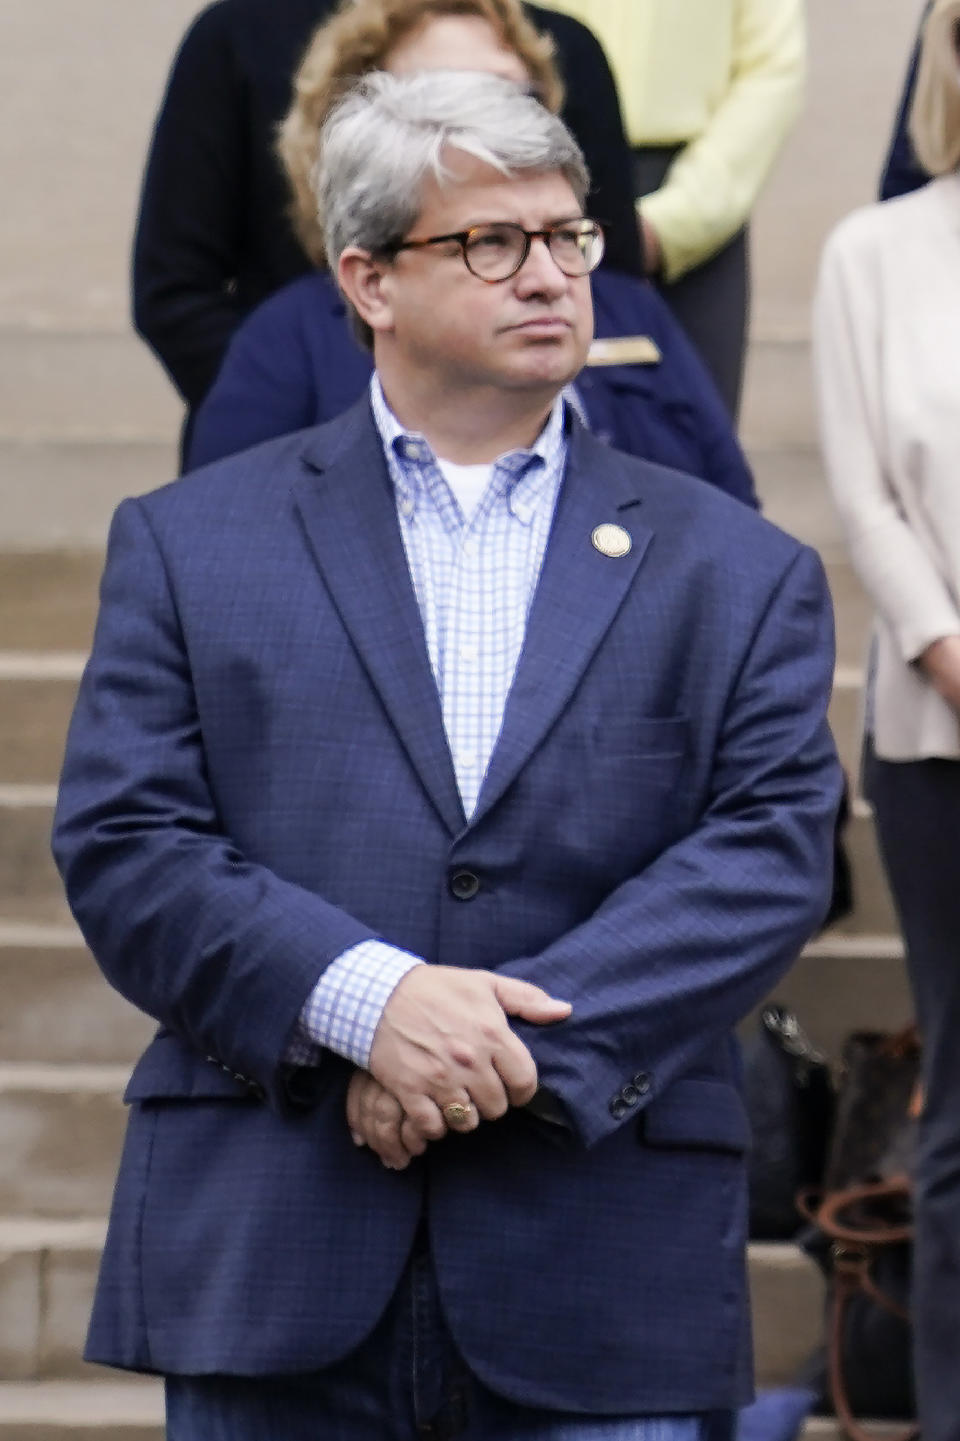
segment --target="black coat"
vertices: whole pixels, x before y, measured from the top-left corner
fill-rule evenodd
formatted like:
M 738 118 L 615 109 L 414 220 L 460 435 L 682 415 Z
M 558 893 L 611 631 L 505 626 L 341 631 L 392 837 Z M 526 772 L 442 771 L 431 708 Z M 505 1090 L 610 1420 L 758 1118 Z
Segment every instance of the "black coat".
M 180 45 L 156 125 L 144 180 L 133 262 L 133 306 L 136 327 L 164 365 L 189 407 L 197 406 L 212 383 L 233 333 L 243 317 L 271 293 L 312 268 L 287 220 L 288 190 L 273 148 L 276 128 L 290 105 L 292 77 L 314 29 L 336 9 L 336 0 L 219 0 L 199 15 Z M 630 183 L 630 159 L 612 75 L 600 45 L 588 29 L 575 20 L 531 5 L 527 8 L 535 24 L 552 35 L 570 92 L 563 115 L 580 142 L 595 182 L 590 211 L 607 223 L 608 264 L 637 273 L 641 263 Z
M 880 199 L 887 200 L 909 193 L 927 184 L 930 177 L 918 160 L 909 135 L 908 124 L 918 72 L 923 27 L 932 7 L 932 1 L 926 5 L 909 65 L 880 185 Z

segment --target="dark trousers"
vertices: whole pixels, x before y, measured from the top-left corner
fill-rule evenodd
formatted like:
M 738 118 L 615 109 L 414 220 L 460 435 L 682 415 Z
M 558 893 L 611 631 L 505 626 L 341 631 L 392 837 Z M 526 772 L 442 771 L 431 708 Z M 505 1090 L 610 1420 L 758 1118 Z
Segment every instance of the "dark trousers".
M 749 299 L 749 259 L 747 230 L 743 229 L 715 254 L 674 282 L 656 281 L 661 294 L 699 352 L 714 380 L 734 421 L 738 416 L 742 386 Z M 634 182 L 637 195 L 641 197 L 659 188 L 672 161 L 681 147 L 642 147 L 634 150 Z
M 881 850 L 906 943 L 909 974 L 924 1045 L 925 1107 L 920 1129 L 916 1184 L 916 1233 L 914 1267 L 915 1366 L 922 1441 L 956 1441 L 960 1434 L 960 761 L 934 759 L 910 762 L 886 762 L 867 752 L 864 786 L 874 806 Z
M 350 1441 L 529 1441 L 731 1441 L 732 1417 L 726 1413 L 656 1418 L 594 1417 L 524 1408 L 494 1395 L 473 1376 L 459 1355 L 444 1320 L 427 1250 L 419 1245 L 388 1312 L 370 1337 L 344 1361 L 315 1374 L 268 1377 L 171 1377 L 167 1379 L 167 1441 Z

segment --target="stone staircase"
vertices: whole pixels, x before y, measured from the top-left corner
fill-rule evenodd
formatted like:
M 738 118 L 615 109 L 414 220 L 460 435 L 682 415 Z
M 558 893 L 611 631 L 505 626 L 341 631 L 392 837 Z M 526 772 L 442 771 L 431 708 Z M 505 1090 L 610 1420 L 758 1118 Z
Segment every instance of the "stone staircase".
M 161 1394 L 157 1383 L 119 1378 L 83 1364 L 80 1357 L 124 1119 L 121 1095 L 129 1069 L 152 1030 L 151 1023 L 106 987 L 69 917 L 49 855 L 49 832 L 56 779 L 67 722 L 92 630 L 101 554 L 51 551 L 0 554 L 0 995 L 0 1140 L 5 1161 L 0 1173 L 0 1441 L 154 1441 L 163 1434 Z

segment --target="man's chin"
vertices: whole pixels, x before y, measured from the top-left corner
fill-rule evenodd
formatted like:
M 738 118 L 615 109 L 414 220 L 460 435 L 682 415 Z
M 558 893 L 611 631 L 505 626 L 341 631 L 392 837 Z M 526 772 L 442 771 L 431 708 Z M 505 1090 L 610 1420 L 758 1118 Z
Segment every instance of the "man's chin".
M 511 366 L 509 383 L 515 386 L 552 387 L 558 391 L 575 379 L 585 364 L 586 356 L 579 348 L 567 343 L 555 342 L 536 346 L 526 346 Z

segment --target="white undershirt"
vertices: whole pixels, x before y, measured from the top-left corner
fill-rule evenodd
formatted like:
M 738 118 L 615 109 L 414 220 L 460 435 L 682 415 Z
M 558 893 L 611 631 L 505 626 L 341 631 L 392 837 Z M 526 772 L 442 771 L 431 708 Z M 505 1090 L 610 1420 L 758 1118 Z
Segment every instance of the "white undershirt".
M 493 474 L 494 463 L 462 465 L 437 457 L 437 464 L 460 507 L 465 519 L 469 523 L 485 492 Z M 574 385 L 570 383 L 563 390 L 563 396 L 584 425 L 588 423 L 582 403 Z
M 460 507 L 468 523 L 478 507 L 491 479 L 494 467 L 492 463 L 465 465 L 457 464 L 437 457 L 437 464 Z

